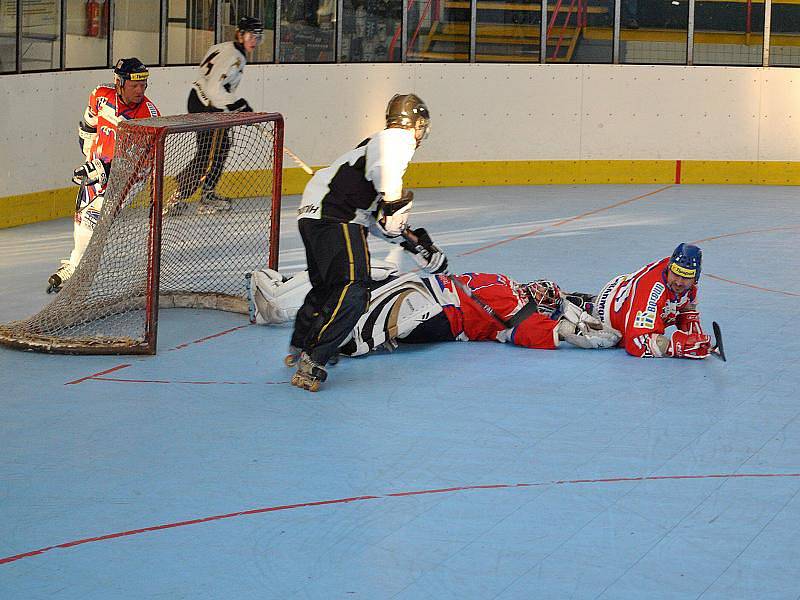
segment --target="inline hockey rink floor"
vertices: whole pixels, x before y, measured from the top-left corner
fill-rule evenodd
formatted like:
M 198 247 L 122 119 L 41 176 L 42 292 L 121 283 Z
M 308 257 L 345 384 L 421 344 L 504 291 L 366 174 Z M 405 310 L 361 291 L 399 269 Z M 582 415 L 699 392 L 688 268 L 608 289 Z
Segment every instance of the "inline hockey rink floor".
M 152 357 L 74 357 L 39 355 L 0 348 L 0 599 L 72 599 L 607 598 L 800 599 L 800 251 L 800 191 L 794 187 L 609 185 L 418 189 L 411 225 L 426 227 L 448 254 L 453 272 L 503 272 L 519 280 L 554 278 L 564 289 L 595 292 L 611 277 L 670 254 L 679 241 L 697 242 L 705 252 L 699 302 L 706 330 L 714 319 L 723 326 L 728 361 L 639 360 L 619 349 L 539 351 L 486 342 L 422 346 L 340 362 L 317 395 L 293 388 L 282 362 L 290 329 L 249 325 L 244 315 L 178 309 L 161 312 L 159 354 Z M 63 220 L 0 231 L 0 320 L 25 317 L 46 302 L 45 280 L 71 248 L 71 221 Z M 281 270 L 288 273 L 303 268 L 303 255 L 293 218 L 297 196 L 284 200 Z M 390 247 L 375 240 L 372 253 L 383 258 Z

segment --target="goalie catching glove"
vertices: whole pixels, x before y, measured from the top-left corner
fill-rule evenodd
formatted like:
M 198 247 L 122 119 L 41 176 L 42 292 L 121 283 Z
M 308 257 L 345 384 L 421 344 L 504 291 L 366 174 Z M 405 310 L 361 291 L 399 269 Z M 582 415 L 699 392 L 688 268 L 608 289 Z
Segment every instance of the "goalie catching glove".
M 106 184 L 109 170 L 109 166 L 98 158 L 88 162 L 74 170 L 72 181 L 77 185 L 81 185 L 85 178 L 85 183 L 88 185 L 100 184 L 102 186 Z
M 439 274 L 447 272 L 448 264 L 446 256 L 438 247 L 434 245 L 430 236 L 424 228 L 420 228 L 413 230 L 407 228 L 403 230 L 402 234 L 405 239 L 401 244 L 404 249 L 411 253 L 414 259 L 422 270 L 430 274 Z

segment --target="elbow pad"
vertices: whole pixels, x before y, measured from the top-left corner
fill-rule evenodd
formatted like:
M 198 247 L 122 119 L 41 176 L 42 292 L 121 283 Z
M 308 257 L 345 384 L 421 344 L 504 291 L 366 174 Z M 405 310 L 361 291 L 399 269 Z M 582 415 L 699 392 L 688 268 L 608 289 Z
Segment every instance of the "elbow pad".
M 253 110 L 248 103 L 244 98 L 241 98 L 230 105 L 229 103 L 226 107 L 228 111 L 233 112 L 253 112 Z
M 79 133 L 79 145 L 84 156 L 89 160 L 93 143 L 97 136 L 97 128 L 88 125 L 82 121 L 79 124 L 78 135 Z
M 375 214 L 376 227 L 379 229 L 381 237 L 387 238 L 395 238 L 401 235 L 404 229 L 406 229 L 411 208 L 413 204 L 413 192 L 407 189 L 398 200 L 388 202 L 382 199 L 379 201 L 377 210 Z

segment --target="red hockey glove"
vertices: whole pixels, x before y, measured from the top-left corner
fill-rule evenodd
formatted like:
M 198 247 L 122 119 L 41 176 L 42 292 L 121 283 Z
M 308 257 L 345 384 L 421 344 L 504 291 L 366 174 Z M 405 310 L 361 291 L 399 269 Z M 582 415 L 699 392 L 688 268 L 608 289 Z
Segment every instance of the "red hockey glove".
M 680 357 L 696 359 L 704 359 L 709 355 L 711 346 L 710 336 L 699 333 L 688 333 L 680 330 L 673 333 L 667 351 L 667 355 L 673 357 Z
M 703 332 L 700 321 L 700 315 L 698 311 L 692 310 L 687 310 L 689 311 L 680 312 L 677 317 L 676 321 L 676 325 L 679 330 L 690 333 L 702 334 Z

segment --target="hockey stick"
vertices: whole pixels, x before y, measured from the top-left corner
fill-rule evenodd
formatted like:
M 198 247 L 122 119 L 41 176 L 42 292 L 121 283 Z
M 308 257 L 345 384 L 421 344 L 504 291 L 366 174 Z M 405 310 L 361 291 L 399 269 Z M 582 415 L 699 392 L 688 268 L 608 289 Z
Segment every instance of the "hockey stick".
M 726 362 L 726 355 L 724 350 L 723 341 L 720 325 L 715 321 L 712 324 L 715 340 L 715 344 L 711 350 L 711 354 L 718 357 L 724 362 Z
M 81 206 L 84 193 L 87 184 L 88 176 L 83 176 L 81 180 L 79 191 L 76 197 L 76 203 L 75 212 L 78 213 L 81 211 Z
M 308 164 L 303 161 L 301 158 L 287 147 L 285 145 L 283 148 L 284 153 L 288 156 L 305 172 L 310 175 L 314 175 L 314 172 Z M 268 130 L 263 125 L 255 124 L 255 126 L 261 134 L 271 140 L 271 136 Z
M 303 161 L 293 152 L 288 148 L 284 145 L 283 151 L 305 172 L 310 175 L 313 175 L 314 173 L 310 166 Z

